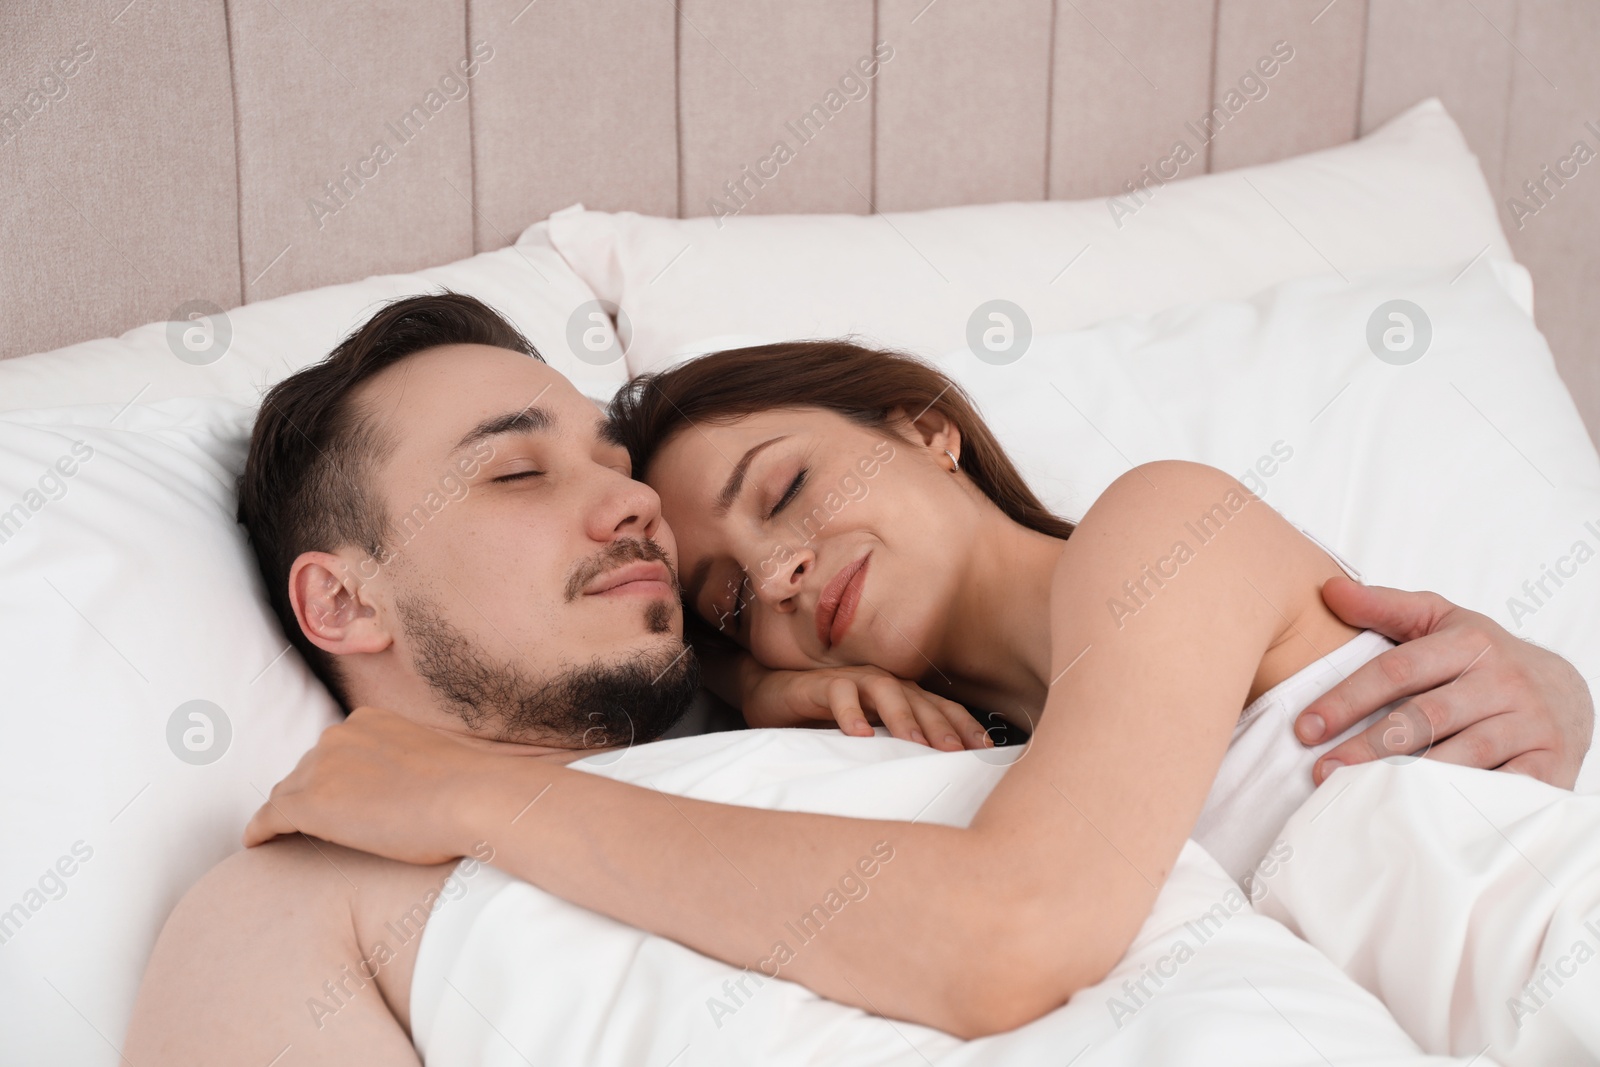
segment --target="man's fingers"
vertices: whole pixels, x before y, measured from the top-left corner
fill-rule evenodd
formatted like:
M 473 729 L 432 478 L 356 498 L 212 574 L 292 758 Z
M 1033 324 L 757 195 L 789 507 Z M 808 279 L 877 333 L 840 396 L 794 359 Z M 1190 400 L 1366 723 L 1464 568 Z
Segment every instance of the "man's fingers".
M 298 832 L 272 803 L 268 802 L 259 808 L 248 824 L 243 836 L 243 842 L 246 847 L 254 847 L 271 840 L 277 836 Z
M 856 683 L 846 678 L 834 678 L 827 686 L 827 701 L 832 714 L 842 732 L 858 736 L 868 736 L 874 732 L 861 707 Z
M 1450 738 L 1473 728 L 1486 718 L 1502 718 L 1502 712 L 1512 710 L 1501 705 L 1490 679 L 1470 673 L 1449 684 L 1422 693 L 1405 701 L 1378 718 L 1372 725 L 1319 757 L 1313 777 L 1318 784 L 1340 765 L 1363 763 L 1376 759 L 1426 754 Z M 1517 753 L 1506 752 L 1493 762 L 1473 764 L 1492 768 Z M 1496 723 L 1497 732 L 1508 724 Z
M 1458 765 L 1486 769 L 1497 768 L 1526 754 L 1528 749 L 1523 737 L 1519 737 L 1515 715 L 1499 714 L 1479 721 L 1435 745 L 1427 754 L 1428 758 Z
M 1562 788 L 1570 788 L 1570 776 L 1565 773 L 1556 754 L 1547 750 L 1537 750 L 1523 753 L 1500 766 L 1499 770 L 1523 774 Z
M 1407 756 L 1428 752 L 1440 735 L 1432 719 L 1445 712 L 1429 705 L 1433 694 L 1427 694 L 1422 701 L 1410 700 L 1391 710 L 1366 729 L 1319 757 L 1313 769 L 1313 781 L 1319 785 L 1340 766 L 1358 764 L 1384 758 Z
M 1455 607 L 1435 593 L 1402 590 L 1389 587 L 1364 585 L 1341 575 L 1328 580 L 1322 587 L 1322 596 L 1328 607 L 1346 623 L 1364 629 L 1372 629 L 1397 642 L 1406 642 L 1434 631 L 1442 617 Z
M 1316 744 L 1337 736 L 1379 708 L 1400 699 L 1432 690 L 1458 679 L 1481 650 L 1473 651 L 1449 634 L 1432 634 L 1389 649 L 1360 667 L 1348 677 L 1308 705 L 1296 719 L 1295 733 L 1303 744 Z

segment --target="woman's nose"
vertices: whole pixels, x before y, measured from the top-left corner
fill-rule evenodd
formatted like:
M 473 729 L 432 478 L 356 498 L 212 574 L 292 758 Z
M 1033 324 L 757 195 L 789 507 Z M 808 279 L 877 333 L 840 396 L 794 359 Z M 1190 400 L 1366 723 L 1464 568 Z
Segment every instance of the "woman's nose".
M 815 565 L 815 554 L 809 546 L 795 546 L 781 545 L 775 547 L 754 571 L 757 598 L 781 610 L 795 608 L 794 599 L 803 587 L 807 575 Z

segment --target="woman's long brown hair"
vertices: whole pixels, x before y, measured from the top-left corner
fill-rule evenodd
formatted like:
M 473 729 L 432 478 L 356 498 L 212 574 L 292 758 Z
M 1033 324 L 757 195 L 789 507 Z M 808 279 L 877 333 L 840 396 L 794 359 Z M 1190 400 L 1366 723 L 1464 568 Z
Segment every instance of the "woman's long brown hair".
M 914 420 L 930 409 L 938 411 L 958 427 L 962 437 L 960 468 L 1008 518 L 1030 529 L 1066 540 L 1075 524 L 1050 512 L 1031 490 L 962 389 L 943 373 L 909 356 L 838 340 L 788 342 L 714 352 L 664 371 L 636 377 L 616 395 L 609 408 L 618 438 L 630 452 L 636 477 L 646 477 L 652 459 L 669 438 L 688 425 L 729 421 L 773 408 L 812 407 L 830 410 L 875 430 L 892 434 L 891 414 L 897 411 Z

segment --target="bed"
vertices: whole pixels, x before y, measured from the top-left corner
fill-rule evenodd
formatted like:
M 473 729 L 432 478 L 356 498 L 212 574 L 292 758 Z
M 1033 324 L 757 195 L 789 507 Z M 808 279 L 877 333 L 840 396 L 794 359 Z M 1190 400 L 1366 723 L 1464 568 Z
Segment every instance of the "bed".
M 735 342 L 854 334 L 935 360 L 971 391 L 1048 505 L 1074 516 L 1130 464 L 1177 455 L 1222 466 L 1383 584 L 1436 589 L 1600 675 L 1600 460 L 1600 377 L 1587 292 L 1600 217 L 1574 143 L 1600 144 L 1581 111 L 1596 16 L 1583 4 L 1220 1 L 1213 4 L 926 0 L 799 5 L 464 2 L 413 8 L 170 1 L 79 12 L 8 9 L 0 42 L 16 75 L 0 130 L 0 398 L 0 663 L 9 688 L 0 781 L 0 1064 L 113 1063 L 155 933 L 184 889 L 234 847 L 250 811 L 338 711 L 276 627 L 233 512 L 232 484 L 262 389 L 314 360 L 387 298 L 446 287 L 480 296 L 514 320 L 557 368 L 602 401 L 633 374 Z M 1069 1059 L 1118 1017 L 1099 1001 L 1006 1048 L 969 1048 L 811 1001 L 818 1055 L 861 1062 Z M 602 1012 L 580 1054 L 532 1043 L 518 1053 L 666 1064 L 681 1050 L 643 1011 L 631 1031 Z M 1332 980 L 1322 991 L 1289 985 L 1308 1033 L 1372 1006 Z M 1299 966 L 1267 945 L 1283 930 L 1255 915 L 1239 928 L 1238 957 Z M 1175 997 L 1127 1032 L 1181 1034 L 1193 1006 Z M 1199 861 L 1162 922 L 1216 892 Z M 1211 1012 L 1248 1010 L 1221 956 Z M 681 1062 L 738 1062 L 752 1047 L 703 1041 Z M 715 989 L 719 964 L 649 941 Z M 594 917 L 546 899 L 554 927 L 573 937 Z M 1106 1062 L 1194 1062 L 1157 1043 Z M 1403 1034 L 1370 1062 L 1428 1063 Z M 1579 789 L 1600 791 L 1600 766 L 1589 760 Z M 1294 1062 L 1264 1037 L 1261 1062 Z

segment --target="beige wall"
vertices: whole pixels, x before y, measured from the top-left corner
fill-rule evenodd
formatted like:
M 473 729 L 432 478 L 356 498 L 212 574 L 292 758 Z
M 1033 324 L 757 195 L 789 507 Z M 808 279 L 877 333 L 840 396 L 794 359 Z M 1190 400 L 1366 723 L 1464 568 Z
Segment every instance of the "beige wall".
M 960 202 L 1098 196 L 1117 191 L 1280 39 L 1293 43 L 1296 58 L 1190 168 L 1221 170 L 1342 142 L 1430 94 L 1442 96 L 1481 159 L 1514 247 L 1538 284 L 1538 317 L 1593 433 L 1600 437 L 1600 360 L 1590 339 L 1600 319 L 1587 291 L 1600 260 L 1600 163 L 1548 179 L 1580 140 L 1600 152 L 1600 7 L 1582 0 L 684 0 L 443 0 L 346 5 L 300 0 L 143 0 L 71 12 L 9 4 L 0 15 L 0 355 L 14 355 L 123 330 L 200 298 L 224 307 L 377 272 L 414 269 L 509 243 L 524 226 L 569 203 L 661 214 L 701 214 L 801 116 L 885 39 L 894 49 L 863 100 L 853 100 L 743 210 L 758 212 L 906 210 Z M 1539 202 L 1521 191 L 1528 180 L 1543 181 Z M 1514 218 L 1507 196 L 1529 205 Z

